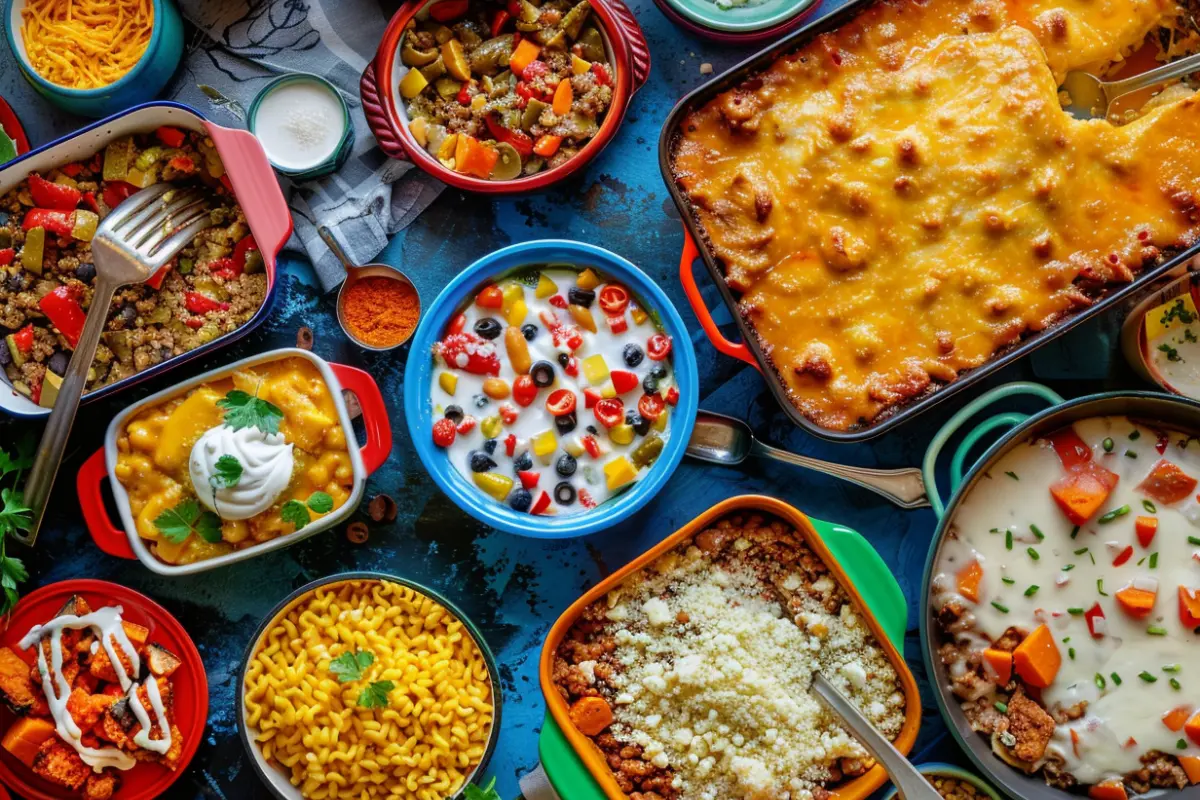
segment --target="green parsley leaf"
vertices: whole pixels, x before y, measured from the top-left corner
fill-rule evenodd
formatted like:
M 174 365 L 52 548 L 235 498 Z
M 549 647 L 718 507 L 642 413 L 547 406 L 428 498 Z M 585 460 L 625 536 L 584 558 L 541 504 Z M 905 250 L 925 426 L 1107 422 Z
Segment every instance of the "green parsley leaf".
M 333 508 L 334 502 L 331 496 L 325 492 L 317 491 L 311 494 L 306 502 L 309 509 L 316 513 L 323 514 L 329 513 Z
M 393 681 L 376 681 L 368 685 L 359 695 L 357 703 L 360 707 L 369 708 L 384 708 L 389 705 L 388 694 L 395 688 Z
M 243 467 L 236 457 L 226 454 L 217 459 L 215 466 L 216 472 L 209 479 L 210 484 L 214 490 L 233 487 L 238 483 L 243 472 Z
M 2 504 L 0 511 L 0 538 L 18 531 L 29 532 L 32 528 L 33 522 L 30 508 L 24 505 L 22 492 L 6 487 L 0 490 L 0 500 Z
M 482 788 L 476 785 L 468 785 L 464 787 L 462 794 L 463 800 L 501 800 L 500 796 L 494 788 L 496 779 L 493 777 L 486 787 Z
M 345 651 L 330 663 L 329 670 L 340 683 L 359 680 L 363 677 L 364 671 L 374 663 L 375 657 L 373 653 L 366 651 L 356 651 Z
M 221 520 L 215 513 L 206 510 L 202 511 L 198 502 L 193 499 L 187 499 L 173 508 L 163 512 L 154 520 L 154 525 L 165 538 L 174 543 L 181 543 L 193 532 L 206 542 L 215 543 L 221 541 Z
M 276 406 L 269 402 L 240 390 L 232 390 L 216 404 L 224 410 L 224 422 L 233 430 L 255 427 L 267 434 L 278 433 L 280 424 L 284 418 L 283 412 Z
M 281 518 L 286 522 L 292 523 L 297 531 L 306 526 L 311 520 L 311 516 L 305 504 L 298 500 L 293 499 L 286 502 L 281 509 Z

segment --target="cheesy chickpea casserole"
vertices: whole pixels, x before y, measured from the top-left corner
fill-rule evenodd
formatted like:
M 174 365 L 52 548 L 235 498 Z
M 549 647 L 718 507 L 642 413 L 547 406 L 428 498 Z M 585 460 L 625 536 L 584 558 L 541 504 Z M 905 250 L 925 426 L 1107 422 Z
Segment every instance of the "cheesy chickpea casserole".
M 632 800 L 748 800 L 760 798 L 825 800 L 836 783 L 863 774 L 874 765 L 872 759 L 808 690 L 814 673 L 820 671 L 853 700 L 883 734 L 894 741 L 904 725 L 906 701 L 898 673 L 839 583 L 796 531 L 781 520 L 757 514 L 739 513 L 724 517 L 630 577 L 584 610 L 558 648 L 551 674 L 574 725 L 600 749 L 621 790 Z
M 354 475 L 345 434 L 330 389 L 314 364 L 300 357 L 290 357 L 238 370 L 227 378 L 202 384 L 182 395 L 144 409 L 129 420 L 117 441 L 118 457 L 114 475 L 126 489 L 137 532 L 157 558 L 171 565 L 188 564 L 244 549 L 293 532 L 343 506 L 352 495 Z
M 1163 92 L 1127 125 L 1072 118 L 1061 107 L 1058 87 L 1069 70 L 1111 71 L 1144 42 L 1166 59 L 1197 47 L 1192 16 L 1170 0 L 880 0 L 847 24 L 816 39 L 685 116 L 673 147 L 673 173 L 750 326 L 797 409 L 822 428 L 850 431 L 990 360 L 999 352 L 1131 281 L 1166 253 L 1194 245 L 1200 233 L 1199 99 L 1182 83 Z

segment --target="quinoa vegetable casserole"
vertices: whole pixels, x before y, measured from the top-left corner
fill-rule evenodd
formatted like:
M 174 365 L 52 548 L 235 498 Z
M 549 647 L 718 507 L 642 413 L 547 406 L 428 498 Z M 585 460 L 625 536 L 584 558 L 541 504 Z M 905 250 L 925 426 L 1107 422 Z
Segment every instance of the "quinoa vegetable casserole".
M 263 304 L 268 287 L 263 261 L 242 212 L 227 187 L 224 167 L 212 141 L 203 135 L 162 126 L 155 131 L 115 140 L 94 157 L 64 165 L 43 174 L 32 173 L 0 199 L 0 332 L 6 340 L 0 350 L 0 364 L 12 388 L 44 407 L 52 407 L 89 307 L 97 272 L 91 258 L 91 241 L 101 220 L 132 193 L 162 181 L 184 186 L 200 183 L 209 189 L 214 226 L 199 233 L 178 257 L 144 283 L 121 288 L 115 297 L 84 391 L 95 390 L 203 345 L 246 324 Z
M 813 674 L 819 670 L 852 699 L 887 738 L 895 740 L 905 725 L 906 701 L 902 680 L 859 611 L 823 561 L 806 545 L 800 533 L 782 520 L 756 512 L 738 512 L 719 518 L 630 576 L 583 610 L 556 650 L 550 677 L 568 706 L 571 723 L 599 749 L 622 792 L 632 800 L 825 800 L 842 780 L 865 774 L 874 761 L 808 690 Z
M 1138 277 L 1138 273 L 1200 240 L 1200 146 L 1200 100 L 1184 82 L 1160 92 L 1132 121 L 1079 120 L 1062 109 L 1058 87 L 1070 69 L 1112 73 L 1135 49 L 1147 61 L 1173 59 L 1200 46 L 1195 10 L 1164 0 L 879 0 L 841 27 L 822 35 L 683 116 L 671 149 L 671 171 L 708 248 L 793 405 L 816 425 L 839 432 L 860 429 L 907 401 L 926 394 Z

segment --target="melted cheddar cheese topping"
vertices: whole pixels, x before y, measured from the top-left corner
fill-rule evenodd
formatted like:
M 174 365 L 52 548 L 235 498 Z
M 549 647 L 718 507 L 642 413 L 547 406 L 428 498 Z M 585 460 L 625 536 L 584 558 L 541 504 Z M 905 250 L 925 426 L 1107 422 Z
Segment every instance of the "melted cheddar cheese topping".
M 687 195 L 749 323 L 800 411 L 822 427 L 845 431 L 867 423 L 889 409 L 991 359 L 1000 349 L 1094 301 L 1113 285 L 1127 282 L 1165 250 L 1191 245 L 1200 231 L 1196 200 L 1200 193 L 1200 101 L 1185 91 L 1121 128 L 1102 120 L 1075 120 L 1060 107 L 1057 84 L 1068 69 L 1097 69 L 1118 60 L 1175 15 L 1175 6 L 1165 0 L 887 0 L 698 109 L 684 120 L 674 155 L 675 178 Z

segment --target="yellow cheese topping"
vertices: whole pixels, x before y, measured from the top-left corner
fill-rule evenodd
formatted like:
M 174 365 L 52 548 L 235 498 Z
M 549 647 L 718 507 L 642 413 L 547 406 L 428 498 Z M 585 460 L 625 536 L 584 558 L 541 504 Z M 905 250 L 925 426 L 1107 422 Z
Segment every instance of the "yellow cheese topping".
M 1164 250 L 1191 245 L 1200 230 L 1195 198 L 1200 194 L 1200 102 L 1190 94 L 1158 106 L 1126 126 L 1074 119 L 1060 108 L 1057 85 L 1065 71 L 1119 60 L 1153 31 L 1173 20 L 1177 8 L 1165 0 L 892 0 L 879 4 L 691 114 L 683 122 L 673 166 L 742 309 L 798 408 L 822 427 L 846 431 L 989 360 L 996 352 L 1093 301 L 1114 285 L 1127 282 Z

